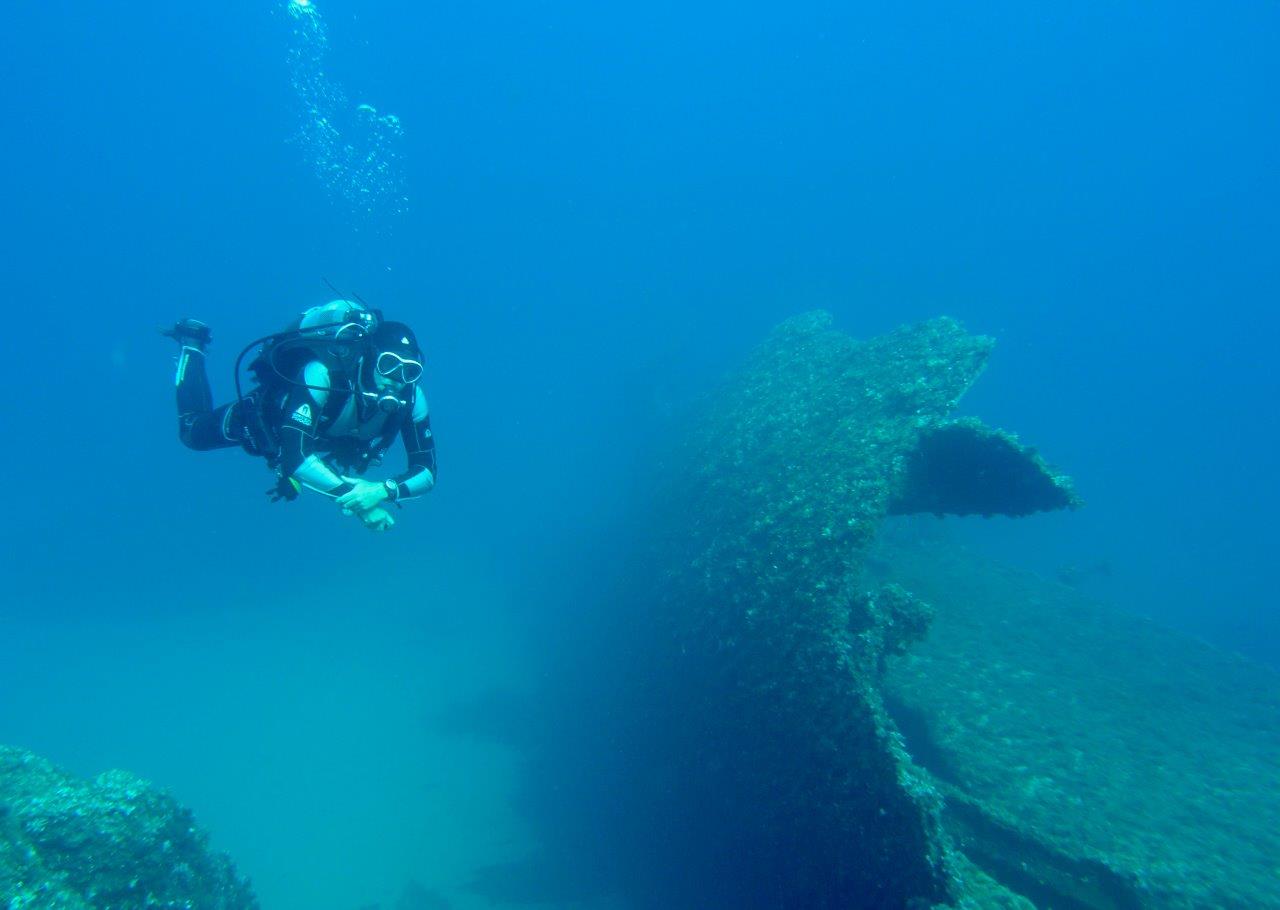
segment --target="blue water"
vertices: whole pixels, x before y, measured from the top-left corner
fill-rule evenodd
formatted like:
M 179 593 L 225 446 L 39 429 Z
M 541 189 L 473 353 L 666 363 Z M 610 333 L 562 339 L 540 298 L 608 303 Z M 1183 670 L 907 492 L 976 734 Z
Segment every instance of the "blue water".
M 1271 4 L 655 4 L 621 11 L 592 4 L 314 3 L 325 22 L 325 58 L 308 78 L 297 55 L 316 50 L 286 3 L 24 4 L 7 8 L 0 27 L 0 286 L 5 290 L 4 362 L 10 367 L 0 467 L 9 480 L 0 632 L 0 740 L 44 753 L 82 774 L 121 764 L 164 783 L 193 808 L 252 876 L 268 907 L 348 908 L 389 902 L 412 877 L 469 907 L 465 884 L 473 867 L 518 851 L 533 837 L 505 800 L 519 756 L 452 736 L 430 721 L 471 696 L 520 679 L 524 580 L 651 486 L 644 448 L 663 432 L 665 418 L 728 369 L 773 323 L 806 308 L 833 310 L 839 326 L 859 337 L 938 313 L 1000 340 L 988 372 L 963 410 L 1019 432 L 1076 479 L 1086 510 L 1014 522 L 956 522 L 965 536 L 1000 557 L 1053 575 L 1066 565 L 1086 568 L 1082 585 L 1101 597 L 1256 658 L 1280 665 L 1280 614 L 1276 614 L 1276 303 L 1280 298 L 1280 9 Z M 392 534 L 372 536 L 316 499 L 269 506 L 264 469 L 238 452 L 190 453 L 174 438 L 171 347 L 154 328 L 184 314 L 215 328 L 211 369 L 217 398 L 229 396 L 231 363 L 240 345 L 330 297 L 324 278 L 415 326 L 429 356 L 427 377 L 442 468 L 438 490 L 409 506 Z M 356 154 L 323 157 L 304 78 L 321 79 Z

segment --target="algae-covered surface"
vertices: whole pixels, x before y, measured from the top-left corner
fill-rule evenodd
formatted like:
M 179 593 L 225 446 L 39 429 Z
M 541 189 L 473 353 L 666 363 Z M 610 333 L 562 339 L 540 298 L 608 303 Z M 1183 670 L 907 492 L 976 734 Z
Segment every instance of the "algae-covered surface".
M 886 515 L 898 511 L 1027 513 L 1076 505 L 1069 483 L 1009 434 L 949 414 L 983 370 L 994 343 L 943 317 L 862 342 L 834 328 L 829 315 L 811 312 L 781 324 L 703 404 L 660 467 L 653 515 L 639 524 L 653 531 L 624 592 L 596 610 L 612 634 L 587 633 L 592 671 L 577 682 L 588 695 L 570 712 L 595 732 L 589 760 L 561 752 L 544 763 L 556 773 L 544 799 L 551 805 L 595 778 L 597 790 L 572 801 L 618 803 L 593 832 L 624 830 L 619 855 L 647 855 L 670 887 L 645 906 L 895 908 L 961 903 L 970 907 L 1019 906 L 1016 896 L 956 855 L 940 823 L 938 788 L 909 758 L 881 699 L 879 680 L 886 657 L 910 647 L 928 626 L 928 609 L 905 588 L 867 585 L 862 562 Z
M 1258 908 L 1280 906 L 1280 675 L 1082 595 L 1068 588 L 937 542 L 882 548 L 874 562 L 881 577 L 903 584 L 935 608 L 928 638 L 891 664 L 885 688 L 913 757 L 946 784 L 948 826 L 968 854 L 998 878 L 1047 907 Z
M 108 771 L 87 782 L 64 773 L 43 758 L 18 749 L 0 746 L 0 906 L 12 910 L 161 910 L 256 910 L 258 903 L 249 886 L 225 855 L 209 849 L 207 835 L 198 827 L 190 812 L 143 780 L 123 771 Z
M 729 854 L 707 859 L 743 883 L 732 899 L 752 905 L 890 906 L 946 900 L 952 892 L 945 843 L 937 828 L 936 795 L 920 779 L 894 739 L 875 685 L 891 618 L 911 611 L 906 597 L 868 594 L 859 587 L 861 559 L 893 499 L 903 459 L 916 448 L 922 429 L 945 416 L 985 366 L 991 340 L 967 334 L 951 320 L 934 320 L 863 343 L 833 328 L 827 315 L 815 312 L 783 323 L 711 400 L 671 470 L 679 513 L 666 521 L 666 573 L 654 617 L 678 653 L 654 653 L 654 671 L 681 683 L 683 703 L 667 717 L 695 734 L 685 746 L 696 759 L 681 769 L 686 787 L 695 773 L 708 836 L 731 845 Z

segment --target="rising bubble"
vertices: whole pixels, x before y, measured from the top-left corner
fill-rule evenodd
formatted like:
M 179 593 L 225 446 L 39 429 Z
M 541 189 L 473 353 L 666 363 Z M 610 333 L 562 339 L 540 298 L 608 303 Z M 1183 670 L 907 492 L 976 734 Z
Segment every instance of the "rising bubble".
M 333 198 L 351 209 L 357 229 L 367 224 L 385 228 L 407 209 L 400 149 L 404 129 L 398 116 L 380 113 L 368 103 L 352 104 L 342 86 L 327 75 L 324 64 L 330 50 L 328 28 L 314 0 L 287 0 L 287 11 L 291 21 L 292 40 L 289 51 L 290 80 L 300 102 L 301 122 L 298 139 L 320 181 Z

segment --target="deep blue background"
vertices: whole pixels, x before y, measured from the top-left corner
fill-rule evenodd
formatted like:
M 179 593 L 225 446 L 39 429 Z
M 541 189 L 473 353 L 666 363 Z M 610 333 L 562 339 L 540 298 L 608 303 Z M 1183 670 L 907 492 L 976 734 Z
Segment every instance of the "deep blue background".
M 403 118 L 409 217 L 361 227 L 322 192 L 296 136 L 300 116 L 285 64 L 290 29 L 283 3 L 24 4 L 6 8 L 1 29 L 0 280 L 6 305 L 3 475 L 9 478 L 3 540 L 12 642 L 42 622 L 243 608 L 291 595 L 308 604 L 348 604 L 444 576 L 513 579 L 650 480 L 636 456 L 667 414 L 729 366 L 776 321 L 808 308 L 831 308 L 841 327 L 861 337 L 940 313 L 1001 340 L 990 369 L 964 408 L 1021 434 L 1077 479 L 1087 510 L 1020 522 L 962 522 L 973 541 L 1051 574 L 1064 565 L 1110 565 L 1086 583 L 1120 604 L 1270 661 L 1280 661 L 1275 583 L 1276 303 L 1280 298 L 1280 9 L 1273 4 L 1044 4 L 653 3 L 626 12 L 583 3 L 450 4 L 319 0 L 333 34 L 329 72 L 352 96 Z M 394 533 L 374 538 L 318 501 L 269 507 L 263 467 L 237 453 L 194 454 L 179 447 L 174 434 L 171 349 L 154 328 L 183 314 L 213 323 L 215 394 L 229 396 L 231 360 L 241 344 L 328 297 L 321 275 L 414 324 L 425 343 L 442 470 L 439 490 L 404 511 Z

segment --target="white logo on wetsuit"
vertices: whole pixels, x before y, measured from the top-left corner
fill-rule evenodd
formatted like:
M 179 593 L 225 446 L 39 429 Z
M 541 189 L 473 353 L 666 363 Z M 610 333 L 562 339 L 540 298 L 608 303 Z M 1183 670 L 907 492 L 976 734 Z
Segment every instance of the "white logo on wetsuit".
M 312 425 L 312 414 L 309 404 L 303 403 L 292 413 L 292 419 L 297 422 L 308 427 Z

